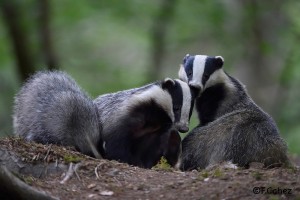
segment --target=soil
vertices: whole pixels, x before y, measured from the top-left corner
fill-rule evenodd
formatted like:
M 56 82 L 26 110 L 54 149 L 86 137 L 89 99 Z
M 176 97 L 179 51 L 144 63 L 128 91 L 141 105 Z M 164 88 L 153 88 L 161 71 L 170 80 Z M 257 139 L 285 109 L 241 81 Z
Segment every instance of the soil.
M 300 158 L 291 158 L 294 165 L 288 168 L 280 168 L 264 169 L 260 163 L 252 163 L 249 169 L 238 168 L 238 169 L 227 168 L 222 164 L 210 168 L 205 170 L 183 172 L 167 166 L 163 164 L 157 166 L 153 169 L 144 169 L 113 161 L 102 159 L 95 159 L 82 155 L 71 148 L 62 147 L 54 145 L 44 145 L 33 143 L 29 143 L 17 138 L 5 138 L 0 140 L 0 150 L 12 152 L 22 160 L 20 162 L 27 163 L 27 167 L 32 169 L 18 175 L 24 182 L 33 187 L 46 192 L 52 196 L 61 199 L 151 199 L 300 199 Z M 55 172 L 51 172 L 47 170 L 47 166 L 54 163 L 54 167 L 63 166 L 61 171 Z M 38 175 L 35 172 L 34 166 L 44 163 L 44 171 Z M 74 173 L 68 177 L 68 171 Z M 67 176 L 69 179 L 64 180 Z

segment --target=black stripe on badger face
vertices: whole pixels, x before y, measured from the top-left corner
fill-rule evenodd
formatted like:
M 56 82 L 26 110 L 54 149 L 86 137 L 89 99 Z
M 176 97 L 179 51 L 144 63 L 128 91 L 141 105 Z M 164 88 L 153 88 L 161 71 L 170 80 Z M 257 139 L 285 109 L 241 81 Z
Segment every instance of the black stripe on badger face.
M 193 76 L 193 67 L 195 56 L 186 55 L 183 61 L 183 64 L 184 68 L 188 81 L 192 80 Z
M 174 120 L 175 127 L 178 131 L 182 132 L 186 132 L 190 129 L 188 128 L 189 124 L 189 120 L 190 118 L 193 105 L 193 100 L 190 88 L 188 86 L 186 83 L 177 79 L 178 80 L 174 80 L 174 84 L 173 85 L 169 87 L 165 87 L 165 88 L 171 96 L 173 106 Z
M 214 72 L 222 67 L 223 63 L 223 59 L 219 57 L 207 57 L 205 62 L 205 66 L 204 71 L 202 77 L 202 84 L 204 87 L 206 83 L 210 77 Z
M 183 92 L 181 88 L 179 83 L 176 81 L 173 82 L 175 83 L 173 87 L 170 87 L 166 88 L 171 96 L 173 106 L 173 110 L 174 114 L 175 122 L 178 122 L 180 119 L 181 115 L 181 111 L 183 103 Z

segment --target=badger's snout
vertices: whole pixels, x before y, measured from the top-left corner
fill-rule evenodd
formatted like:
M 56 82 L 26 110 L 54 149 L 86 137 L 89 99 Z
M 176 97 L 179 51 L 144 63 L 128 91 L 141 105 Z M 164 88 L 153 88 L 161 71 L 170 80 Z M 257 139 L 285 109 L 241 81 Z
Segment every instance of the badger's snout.
M 188 125 L 180 123 L 179 123 L 175 125 L 175 127 L 179 132 L 184 133 L 188 132 L 189 130 L 189 129 Z
M 189 84 L 189 86 L 196 89 L 200 91 L 202 90 L 202 84 L 198 82 L 190 81 Z

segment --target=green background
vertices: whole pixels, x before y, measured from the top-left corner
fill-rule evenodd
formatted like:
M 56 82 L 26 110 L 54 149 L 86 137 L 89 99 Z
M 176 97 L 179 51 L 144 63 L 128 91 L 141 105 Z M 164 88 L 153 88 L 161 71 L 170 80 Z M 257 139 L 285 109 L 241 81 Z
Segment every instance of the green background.
M 275 119 L 289 147 L 289 151 L 293 154 L 300 154 L 300 104 L 299 100 L 300 94 L 298 86 L 300 82 L 300 2 L 295 0 L 280 1 L 238 0 L 205 0 L 201 1 L 193 0 L 155 0 L 151 1 L 133 0 L 116 1 L 92 0 L 52 0 L 47 2 L 49 31 L 51 38 L 52 50 L 55 56 L 56 67 L 69 73 L 93 98 L 101 94 L 140 86 L 146 83 L 167 77 L 177 78 L 177 73 L 182 59 L 187 53 L 194 54 L 219 55 L 223 56 L 225 60 L 224 69 L 245 84 L 249 93 L 255 101 L 259 105 Z M 12 6 L 12 10 L 16 11 L 17 24 L 21 29 L 17 32 L 27 39 L 25 50 L 30 57 L 30 62 L 35 70 L 40 70 L 48 68 L 41 42 L 41 9 L 39 0 L 2 0 L 0 12 L 0 136 L 12 135 L 12 114 L 13 98 L 22 85 L 22 77 L 19 69 L 12 37 L 9 31 L 8 21 L 4 15 L 7 3 Z M 197 123 L 196 115 L 194 112 L 191 128 L 195 127 Z

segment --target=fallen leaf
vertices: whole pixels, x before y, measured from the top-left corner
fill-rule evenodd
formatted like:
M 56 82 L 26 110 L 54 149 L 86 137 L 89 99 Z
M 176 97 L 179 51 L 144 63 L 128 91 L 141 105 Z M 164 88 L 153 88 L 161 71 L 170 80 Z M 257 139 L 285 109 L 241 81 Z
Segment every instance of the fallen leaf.
M 97 185 L 93 183 L 91 184 L 90 184 L 86 187 L 89 189 L 93 188 Z
M 103 191 L 99 193 L 101 194 L 99 195 L 106 196 L 111 196 L 115 193 L 112 191 Z

